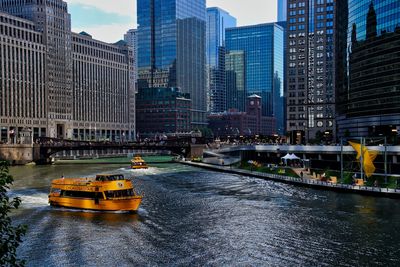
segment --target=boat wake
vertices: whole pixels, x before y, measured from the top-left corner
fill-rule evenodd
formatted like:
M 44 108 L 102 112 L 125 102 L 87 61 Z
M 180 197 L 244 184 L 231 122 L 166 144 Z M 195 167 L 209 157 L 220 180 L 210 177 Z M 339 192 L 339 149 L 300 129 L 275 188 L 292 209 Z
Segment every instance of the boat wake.
M 23 190 L 21 191 L 13 191 L 9 193 L 10 198 L 19 197 L 21 200 L 21 208 L 33 208 L 44 207 L 48 206 L 48 194 L 46 193 L 35 190 Z

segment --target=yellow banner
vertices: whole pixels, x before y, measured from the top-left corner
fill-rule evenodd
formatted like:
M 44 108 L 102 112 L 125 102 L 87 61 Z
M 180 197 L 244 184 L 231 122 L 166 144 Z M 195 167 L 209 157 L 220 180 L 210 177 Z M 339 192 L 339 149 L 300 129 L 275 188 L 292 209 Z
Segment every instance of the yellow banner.
M 362 154 L 363 162 L 363 168 L 365 173 L 367 177 L 369 177 L 374 173 L 376 169 L 373 163 L 373 162 L 376 158 L 379 152 L 378 151 L 368 150 L 364 145 L 361 153 L 361 144 L 349 141 L 349 143 L 357 153 L 357 158 L 355 159 L 360 160 Z

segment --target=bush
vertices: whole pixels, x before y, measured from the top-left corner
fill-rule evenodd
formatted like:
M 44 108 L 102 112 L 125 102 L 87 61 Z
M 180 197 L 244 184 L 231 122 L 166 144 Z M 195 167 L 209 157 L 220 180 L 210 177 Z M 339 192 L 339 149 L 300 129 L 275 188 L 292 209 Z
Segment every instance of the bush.
M 26 231 L 26 226 L 21 225 L 13 226 L 11 219 L 8 214 L 14 209 L 18 208 L 21 202 L 20 198 L 17 197 L 11 200 L 8 197 L 7 193 L 13 181 L 13 177 L 9 173 L 8 162 L 2 161 L 0 163 L 0 197 L 1 201 L 0 206 L 0 266 L 22 266 L 26 263 L 22 260 L 17 259 L 16 254 L 16 250 L 19 245 L 22 241 L 22 237 Z

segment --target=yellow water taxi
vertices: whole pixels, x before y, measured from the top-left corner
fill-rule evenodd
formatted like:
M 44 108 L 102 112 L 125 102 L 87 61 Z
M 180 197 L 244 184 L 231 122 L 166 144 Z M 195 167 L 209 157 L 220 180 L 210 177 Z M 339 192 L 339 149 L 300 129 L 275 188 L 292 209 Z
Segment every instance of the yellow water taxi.
M 71 208 L 105 211 L 126 211 L 133 212 L 137 211 L 142 200 L 142 196 L 135 193 L 132 182 L 133 181 L 125 179 L 123 175 L 119 174 L 100 174 L 93 178 L 61 178 L 52 181 L 51 188 L 49 195 L 49 202 L 51 206 L 55 206 Z
M 148 167 L 146 163 L 142 158 L 143 157 L 141 157 L 137 155 L 137 156 L 134 157 L 131 161 L 131 169 L 147 169 Z

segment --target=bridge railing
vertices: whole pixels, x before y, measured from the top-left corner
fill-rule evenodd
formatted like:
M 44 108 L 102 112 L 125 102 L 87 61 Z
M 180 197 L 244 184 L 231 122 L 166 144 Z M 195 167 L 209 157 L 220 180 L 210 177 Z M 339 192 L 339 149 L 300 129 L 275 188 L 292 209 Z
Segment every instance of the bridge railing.
M 170 140 L 157 140 L 136 142 L 118 141 L 114 142 L 110 141 L 93 141 L 73 140 L 43 137 L 35 139 L 35 143 L 44 147 L 82 147 L 86 147 L 90 148 L 95 147 L 153 147 L 188 147 L 192 143 L 197 143 L 185 138 Z

